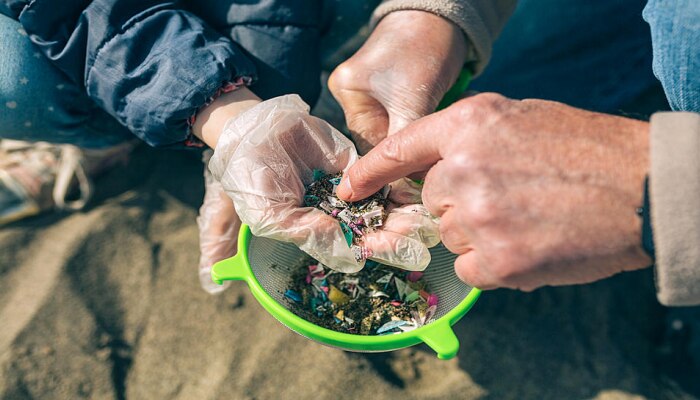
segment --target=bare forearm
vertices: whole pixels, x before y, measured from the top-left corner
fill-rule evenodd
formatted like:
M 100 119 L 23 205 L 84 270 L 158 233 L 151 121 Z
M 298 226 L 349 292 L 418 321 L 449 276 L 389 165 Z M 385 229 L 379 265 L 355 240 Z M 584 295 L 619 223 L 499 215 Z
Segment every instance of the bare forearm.
M 211 148 L 215 148 L 221 133 L 226 123 L 229 119 L 238 115 L 251 108 L 262 101 L 262 100 L 246 87 L 243 87 L 239 89 L 222 95 L 198 113 L 192 129 L 194 135 L 205 143 Z

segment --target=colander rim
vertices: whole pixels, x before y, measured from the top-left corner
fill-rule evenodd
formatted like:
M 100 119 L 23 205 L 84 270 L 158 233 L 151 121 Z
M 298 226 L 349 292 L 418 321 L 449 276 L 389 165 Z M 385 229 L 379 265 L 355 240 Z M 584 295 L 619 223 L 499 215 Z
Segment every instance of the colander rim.
M 315 324 L 295 314 L 269 294 L 262 286 L 253 272 L 248 257 L 248 248 L 253 235 L 248 225 L 242 225 L 238 239 L 238 253 L 230 261 L 238 263 L 238 276 L 227 278 L 235 280 L 244 280 L 248 285 L 251 292 L 259 303 L 274 317 L 285 326 L 306 337 L 333 346 L 354 350 L 390 350 L 410 346 L 424 341 L 426 337 L 435 334 L 435 330 L 444 330 L 443 324 L 448 324 L 448 329 L 464 316 L 476 302 L 481 292 L 480 289 L 472 287 L 470 291 L 460 303 L 444 315 L 433 322 L 411 331 L 396 334 L 384 335 L 362 335 L 338 332 Z

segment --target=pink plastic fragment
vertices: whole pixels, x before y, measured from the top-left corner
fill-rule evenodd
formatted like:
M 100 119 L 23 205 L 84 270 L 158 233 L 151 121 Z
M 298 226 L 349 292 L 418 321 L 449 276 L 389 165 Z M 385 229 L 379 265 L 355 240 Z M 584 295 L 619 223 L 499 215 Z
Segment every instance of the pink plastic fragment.
M 394 300 L 395 301 L 391 301 L 390 304 L 394 306 L 398 306 L 397 307 L 401 305 L 402 303 L 398 301 Z
M 357 227 L 359 226 L 352 222 L 349 222 L 348 225 L 356 235 L 361 236 L 363 236 L 363 232 Z
M 438 296 L 434 294 L 430 294 L 430 295 L 427 300 L 427 303 L 429 307 L 433 306 L 437 306 L 439 300 Z
M 420 280 L 424 274 L 423 273 L 423 272 L 416 271 L 412 271 L 407 275 L 406 279 L 411 282 L 416 282 Z

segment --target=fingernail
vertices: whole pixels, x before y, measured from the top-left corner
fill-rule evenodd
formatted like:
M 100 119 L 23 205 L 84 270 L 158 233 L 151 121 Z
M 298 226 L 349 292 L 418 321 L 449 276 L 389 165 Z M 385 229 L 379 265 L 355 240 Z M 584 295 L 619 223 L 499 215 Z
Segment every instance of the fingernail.
M 347 175 L 342 177 L 342 179 L 338 187 L 336 194 L 342 199 L 349 199 L 352 197 L 353 191 L 352 193 L 352 188 L 349 177 Z

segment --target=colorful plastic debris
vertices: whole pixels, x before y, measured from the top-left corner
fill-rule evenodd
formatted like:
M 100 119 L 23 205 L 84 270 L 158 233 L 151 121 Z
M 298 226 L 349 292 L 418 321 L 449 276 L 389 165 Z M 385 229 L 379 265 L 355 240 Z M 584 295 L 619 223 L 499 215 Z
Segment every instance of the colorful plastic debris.
M 400 327 L 405 325 L 409 323 L 409 321 L 403 320 L 393 320 L 386 323 L 379 328 L 377 329 L 376 334 L 380 334 L 391 331 L 396 330 Z
M 302 296 L 297 292 L 293 290 L 289 289 L 285 292 L 284 296 L 295 302 L 300 303 L 302 300 Z
M 336 197 L 336 190 L 342 178 L 342 173 L 328 174 L 319 170 L 313 170 L 313 182 L 306 186 L 304 201 L 305 206 L 318 208 L 328 215 L 338 220 L 349 247 L 355 246 L 362 249 L 365 235 L 382 226 L 386 217 L 386 209 L 388 201 L 389 186 L 385 186 L 383 189 L 363 200 L 355 202 L 346 202 Z M 365 260 L 372 255 L 367 251 L 352 250 L 359 263 Z
M 331 284 L 330 289 L 330 290 L 328 294 L 328 299 L 333 303 L 337 305 L 341 305 L 345 304 L 350 301 L 350 296 L 349 296 L 341 291 L 337 288 Z
M 313 260 L 305 260 L 297 272 L 293 273 L 289 289 L 284 293 L 292 312 L 317 325 L 340 332 L 365 335 L 377 335 L 398 334 L 416 329 L 433 321 L 438 301 L 438 296 L 430 292 L 428 285 L 422 278 L 415 282 L 406 281 L 410 272 L 378 264 L 354 274 L 345 274 L 336 272 Z M 410 285 L 422 288 L 415 291 Z
M 423 272 L 416 271 L 412 271 L 407 275 L 406 279 L 411 282 L 418 282 L 423 276 Z

